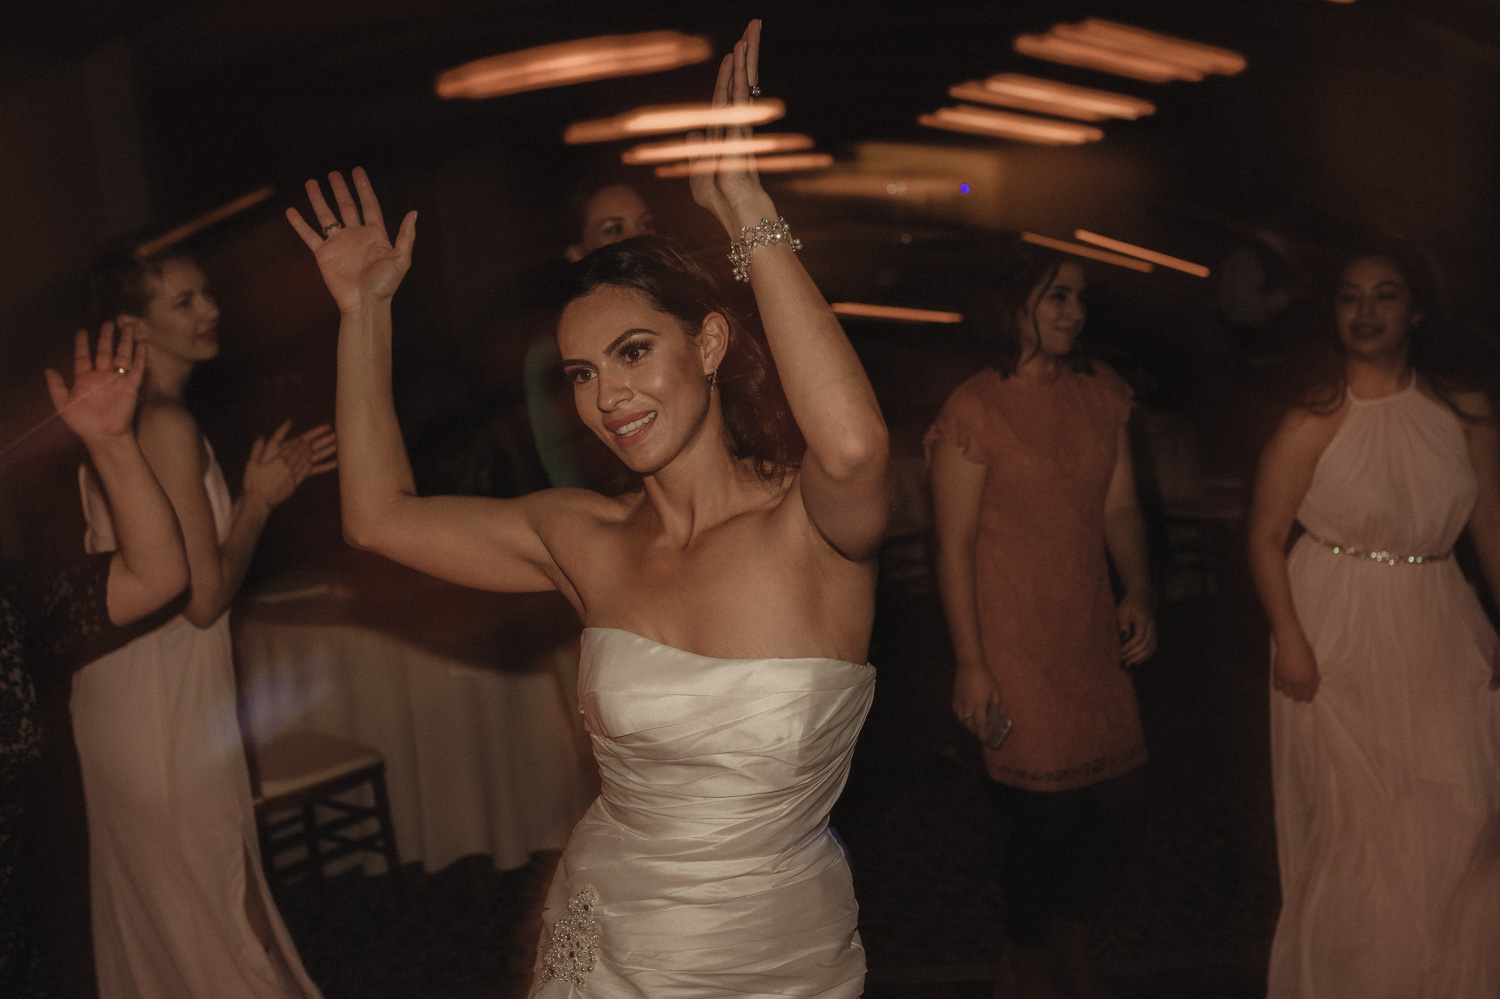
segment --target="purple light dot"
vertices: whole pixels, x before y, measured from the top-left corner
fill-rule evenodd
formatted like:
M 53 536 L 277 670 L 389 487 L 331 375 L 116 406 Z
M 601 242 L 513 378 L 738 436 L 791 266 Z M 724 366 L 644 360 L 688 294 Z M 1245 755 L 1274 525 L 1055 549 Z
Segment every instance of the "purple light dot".
M 966 194 L 970 193 L 970 185 L 966 182 L 960 184 L 959 189 L 962 194 Z

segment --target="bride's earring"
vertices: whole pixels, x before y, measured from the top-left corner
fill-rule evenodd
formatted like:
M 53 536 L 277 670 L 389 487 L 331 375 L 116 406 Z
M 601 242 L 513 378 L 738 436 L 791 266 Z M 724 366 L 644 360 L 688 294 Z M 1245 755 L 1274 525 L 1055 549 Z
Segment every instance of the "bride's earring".
M 716 367 L 710 374 L 709 383 L 710 393 L 716 391 L 717 387 L 717 370 Z

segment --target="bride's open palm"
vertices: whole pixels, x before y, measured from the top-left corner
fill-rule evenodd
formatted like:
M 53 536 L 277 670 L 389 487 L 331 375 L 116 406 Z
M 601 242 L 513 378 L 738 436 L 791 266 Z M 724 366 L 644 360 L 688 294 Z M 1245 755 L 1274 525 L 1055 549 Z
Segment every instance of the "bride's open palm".
M 287 208 L 287 218 L 315 257 L 324 281 L 341 311 L 349 312 L 374 302 L 391 299 L 408 269 L 415 237 L 416 211 L 409 212 L 403 220 L 394 243 L 390 241 L 377 198 L 364 169 L 356 167 L 351 173 L 359 198 L 358 205 L 340 173 L 329 173 L 329 184 L 339 210 L 337 214 L 330 208 L 316 179 L 307 181 L 306 189 L 321 232 L 309 225 L 295 208 Z
M 687 137 L 695 147 L 690 184 L 695 201 L 717 217 L 732 237 L 738 235 L 743 222 L 743 209 L 765 197 L 752 155 L 736 152 L 726 154 L 722 151 L 724 143 L 751 139 L 753 130 L 747 126 L 717 126 L 706 133 L 694 132 Z M 752 103 L 752 89 L 758 83 L 761 22 L 753 19 L 734 48 L 721 62 L 712 102 L 714 108 Z

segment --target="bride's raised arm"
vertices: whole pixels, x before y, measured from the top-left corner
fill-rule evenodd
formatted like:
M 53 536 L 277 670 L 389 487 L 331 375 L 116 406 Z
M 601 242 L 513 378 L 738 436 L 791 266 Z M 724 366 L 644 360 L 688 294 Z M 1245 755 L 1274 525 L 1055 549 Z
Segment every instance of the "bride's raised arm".
M 884 533 L 888 512 L 888 436 L 876 397 L 858 357 L 831 309 L 785 239 L 774 205 L 758 179 L 752 157 L 720 155 L 714 170 L 692 175 L 694 200 L 715 214 L 734 243 L 751 251 L 747 272 L 770 348 L 794 417 L 808 447 L 799 476 L 801 498 L 813 525 L 836 550 L 854 561 L 873 557 Z M 717 105 L 748 102 L 757 83 L 761 23 L 756 20 L 721 65 L 713 101 Z M 729 129 L 723 134 L 730 139 L 749 135 L 748 129 Z M 762 226 L 759 236 L 776 241 L 742 243 L 743 236 L 755 241 L 755 226 Z M 713 156 L 710 134 L 703 159 Z
M 394 408 L 391 384 L 392 298 L 410 265 L 415 236 L 416 211 L 407 214 L 392 245 L 367 174 L 357 167 L 353 172 L 358 205 L 340 173 L 328 175 L 338 212 L 329 207 L 318 182 L 309 179 L 306 186 L 319 229 L 312 228 L 295 208 L 288 208 L 287 218 L 314 255 L 326 285 L 340 309 L 336 419 L 340 443 L 339 471 L 343 532 L 349 542 L 426 573 L 464 585 L 499 591 L 532 591 L 559 588 L 572 595 L 541 539 L 542 520 L 567 514 L 570 505 L 565 495 L 543 503 L 533 495 L 512 501 L 460 496 L 418 497 Z

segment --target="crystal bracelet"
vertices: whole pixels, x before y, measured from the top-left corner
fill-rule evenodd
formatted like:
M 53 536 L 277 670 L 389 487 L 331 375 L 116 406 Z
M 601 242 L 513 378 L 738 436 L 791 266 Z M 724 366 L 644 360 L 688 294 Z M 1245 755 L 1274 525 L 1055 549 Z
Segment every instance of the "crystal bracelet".
M 779 217 L 775 220 L 762 219 L 759 225 L 743 227 L 739 239 L 732 241 L 729 257 L 733 265 L 734 278 L 738 281 L 749 282 L 748 268 L 756 246 L 767 246 L 785 243 L 795 252 L 801 250 L 802 242 L 791 236 L 789 227 L 784 218 Z

